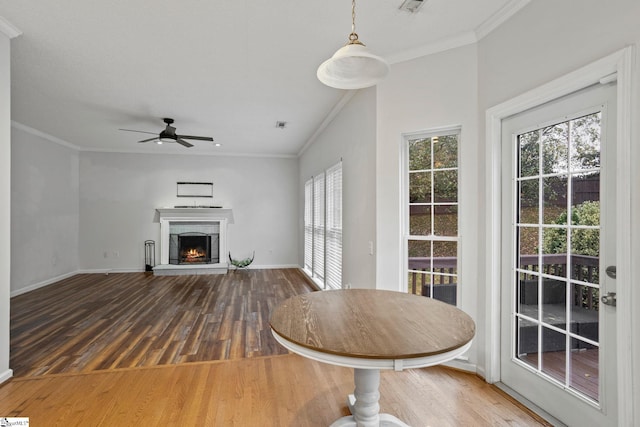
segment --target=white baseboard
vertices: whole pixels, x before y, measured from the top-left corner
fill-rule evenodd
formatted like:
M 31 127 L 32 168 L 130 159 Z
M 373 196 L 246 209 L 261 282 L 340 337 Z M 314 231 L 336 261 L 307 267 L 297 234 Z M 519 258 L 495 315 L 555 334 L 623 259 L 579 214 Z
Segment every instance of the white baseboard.
M 146 270 L 142 268 L 114 268 L 112 269 L 84 269 L 76 271 L 75 274 L 104 274 L 108 275 L 110 273 L 130 273 L 143 272 Z
M 1 384 L 13 377 L 13 371 L 10 369 L 9 369 L 1 373 L 0 374 L 0 384 Z
M 103 274 L 107 275 L 111 273 L 134 273 L 145 272 L 145 268 L 115 268 L 111 269 L 81 269 L 33 284 L 10 292 L 10 297 L 14 297 L 49 285 L 68 278 L 78 274 Z M 284 265 L 252 265 L 247 268 L 252 269 L 273 269 L 296 268 L 300 268 L 300 265 L 290 264 L 286 264 Z M 232 267 L 228 271 L 234 271 Z
M 253 269 L 280 269 L 295 268 L 299 268 L 299 266 L 294 264 L 274 265 L 255 265 L 251 265 L 246 268 Z M 230 266 L 230 271 L 234 269 Z
M 26 287 L 14 290 L 10 292 L 10 297 L 14 297 L 49 285 L 59 281 L 73 276 L 77 274 L 77 271 L 73 271 L 47 280 L 30 285 Z
M 501 390 L 512 397 L 520 403 L 539 416 L 551 424 L 556 427 L 568 427 L 563 423 L 554 417 L 535 404 L 524 397 L 500 381 L 493 384 Z
M 446 366 L 467 372 L 477 374 L 477 366 L 463 359 L 455 359 L 450 361 L 443 364 L 445 366 Z

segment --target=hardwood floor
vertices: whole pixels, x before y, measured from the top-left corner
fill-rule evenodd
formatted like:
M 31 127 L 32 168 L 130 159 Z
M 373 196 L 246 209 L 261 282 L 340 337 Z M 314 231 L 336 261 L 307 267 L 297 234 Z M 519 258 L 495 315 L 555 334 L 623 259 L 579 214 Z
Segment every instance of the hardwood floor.
M 29 417 L 32 426 L 152 426 L 279 427 L 326 427 L 341 416 L 348 415 L 345 396 L 353 391 L 353 370 L 320 363 L 293 354 L 223 361 L 205 362 L 145 368 L 109 370 L 83 374 L 63 374 L 14 379 L 0 388 L 0 412 L 1 416 Z M 386 371 L 381 372 L 380 405 L 382 411 L 395 415 L 413 427 L 484 426 L 544 426 L 498 390 L 474 375 L 439 367 L 398 372 Z
M 18 377 L 37 375 L 159 365 L 271 355 L 288 353 L 271 336 L 268 321 L 272 307 L 290 296 L 313 291 L 305 276 L 298 269 L 244 270 L 222 275 L 178 276 L 156 276 L 139 273 L 101 275 L 97 274 L 79 275 L 11 299 L 11 366 Z
M 275 342 L 269 332 L 268 317 L 272 307 L 289 296 L 312 291 L 308 281 L 298 269 L 280 270 L 250 270 L 218 276 L 155 277 L 143 274 L 80 275 L 11 299 L 11 364 L 16 376 L 0 386 L 0 417 L 28 417 L 35 426 L 158 426 L 171 425 L 196 426 L 326 426 L 347 413 L 346 396 L 354 390 L 352 369 L 323 364 L 288 353 Z M 501 391 L 474 375 L 441 367 L 398 372 L 384 371 L 381 376 L 381 410 L 401 418 L 413 426 L 535 426 L 546 425 Z

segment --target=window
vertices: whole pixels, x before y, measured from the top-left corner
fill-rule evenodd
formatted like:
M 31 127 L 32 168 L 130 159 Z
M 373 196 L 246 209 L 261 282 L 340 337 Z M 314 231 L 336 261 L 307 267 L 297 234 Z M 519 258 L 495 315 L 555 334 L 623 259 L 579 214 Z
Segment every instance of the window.
M 405 234 L 407 261 L 406 265 L 407 289 L 409 293 L 431 297 L 455 305 L 457 301 L 458 287 L 458 163 L 459 129 L 451 129 L 444 131 L 426 133 L 405 138 L 405 195 L 406 199 Z
M 304 268 L 316 282 L 324 288 L 340 289 L 342 285 L 342 164 L 338 163 L 320 174 L 310 179 L 305 183 L 304 246 Z

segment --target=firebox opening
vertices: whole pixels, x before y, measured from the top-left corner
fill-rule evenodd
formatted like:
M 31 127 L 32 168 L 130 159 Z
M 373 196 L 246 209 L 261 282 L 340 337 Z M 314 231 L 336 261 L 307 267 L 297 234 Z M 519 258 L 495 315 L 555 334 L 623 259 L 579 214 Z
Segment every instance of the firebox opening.
M 195 232 L 185 232 L 187 233 L 173 234 L 170 235 L 170 246 L 173 246 L 174 250 L 170 250 L 170 255 L 169 264 L 210 264 L 219 263 L 219 234 L 210 234 Z

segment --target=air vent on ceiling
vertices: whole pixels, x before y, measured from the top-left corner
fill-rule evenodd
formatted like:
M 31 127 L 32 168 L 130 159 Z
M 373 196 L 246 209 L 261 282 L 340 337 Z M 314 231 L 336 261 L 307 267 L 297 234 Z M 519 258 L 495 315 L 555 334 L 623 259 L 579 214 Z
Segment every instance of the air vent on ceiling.
M 426 1 L 427 0 L 405 0 L 402 4 L 399 9 L 404 10 L 410 13 L 417 13 Z

